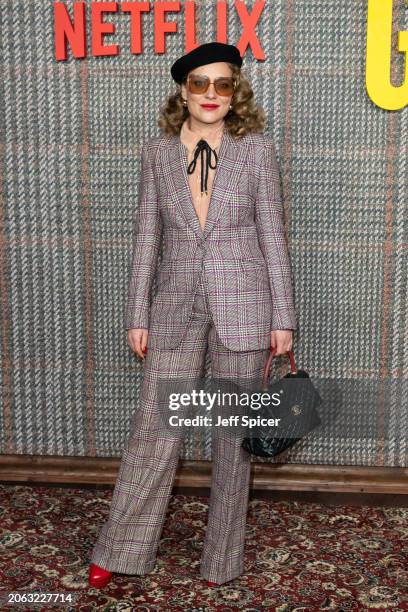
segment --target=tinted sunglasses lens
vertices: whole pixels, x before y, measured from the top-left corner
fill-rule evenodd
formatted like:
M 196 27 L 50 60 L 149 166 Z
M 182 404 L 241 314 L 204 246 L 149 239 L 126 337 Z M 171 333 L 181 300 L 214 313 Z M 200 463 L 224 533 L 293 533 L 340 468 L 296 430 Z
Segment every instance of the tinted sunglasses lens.
M 233 94 L 234 90 L 234 80 L 231 78 L 226 78 L 220 78 L 215 80 L 215 89 L 218 95 L 223 96 L 229 96 Z
M 209 86 L 209 79 L 205 77 L 191 76 L 188 81 L 189 87 L 190 92 L 193 93 L 199 94 L 204 93 L 206 92 Z
M 197 76 L 191 75 L 188 80 L 189 89 L 191 93 L 199 94 L 203 94 L 207 91 L 210 84 L 210 78 L 202 76 Z M 216 79 L 215 80 L 214 85 L 216 93 L 221 96 L 231 96 L 234 92 L 234 79 L 229 77 L 221 77 Z

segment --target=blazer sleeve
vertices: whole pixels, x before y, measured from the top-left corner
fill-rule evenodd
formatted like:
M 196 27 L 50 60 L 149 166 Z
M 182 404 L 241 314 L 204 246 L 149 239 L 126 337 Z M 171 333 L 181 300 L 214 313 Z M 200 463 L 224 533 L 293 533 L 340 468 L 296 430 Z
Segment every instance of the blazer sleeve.
M 273 309 L 271 330 L 297 329 L 296 316 L 293 300 L 293 292 L 290 261 L 285 235 L 283 219 L 283 205 L 278 164 L 274 145 L 272 139 L 267 139 L 265 144 L 259 172 L 257 196 L 255 206 L 255 219 L 260 246 L 267 264 L 269 281 L 271 289 Z
M 162 230 L 162 221 L 158 204 L 158 196 L 155 182 L 151 148 L 147 142 L 142 149 L 142 159 L 138 195 L 138 206 L 134 221 L 133 244 L 129 285 L 125 316 L 125 329 L 140 328 L 149 329 L 150 293 L 153 279 L 156 269 Z

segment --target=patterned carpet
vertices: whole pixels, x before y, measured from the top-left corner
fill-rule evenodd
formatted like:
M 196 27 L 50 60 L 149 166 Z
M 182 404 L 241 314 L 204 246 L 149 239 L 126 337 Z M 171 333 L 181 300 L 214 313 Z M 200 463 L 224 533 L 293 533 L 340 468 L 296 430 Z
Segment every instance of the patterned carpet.
M 143 577 L 116 574 L 104 592 L 87 587 L 88 562 L 98 531 L 108 514 L 112 491 L 60 487 L 56 488 L 0 485 L 0 577 L 3 600 L 0 609 L 11 609 L 4 604 L 5 597 L 10 591 L 72 594 L 72 602 L 53 604 L 49 602 L 36 606 L 21 603 L 12 609 L 63 610 L 88 611 L 97 610 L 146 611 L 150 610 L 191 612 L 243 610 L 249 612 L 272 609 L 281 612 L 329 610 L 337 612 L 355 610 L 408 610 L 408 508 L 336 506 L 288 501 L 251 500 L 248 513 L 246 549 L 246 574 L 219 588 L 209 588 L 199 575 L 199 563 L 208 510 L 207 497 L 176 495 L 171 498 L 154 572 Z

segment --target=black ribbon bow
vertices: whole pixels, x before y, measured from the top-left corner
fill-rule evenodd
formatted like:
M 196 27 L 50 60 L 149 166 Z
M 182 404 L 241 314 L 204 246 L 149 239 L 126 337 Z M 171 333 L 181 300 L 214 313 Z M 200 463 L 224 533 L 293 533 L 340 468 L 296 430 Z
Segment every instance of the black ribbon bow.
M 197 160 L 199 155 L 201 155 L 201 193 L 207 193 L 207 184 L 208 178 L 209 168 L 215 169 L 217 164 L 218 158 L 216 151 L 210 147 L 206 140 L 200 139 L 197 144 L 195 150 L 193 159 L 190 163 L 187 170 L 188 174 L 192 174 L 196 167 Z M 215 162 L 212 166 L 211 157 L 213 154 L 214 156 Z M 207 156 L 204 162 L 204 154 Z

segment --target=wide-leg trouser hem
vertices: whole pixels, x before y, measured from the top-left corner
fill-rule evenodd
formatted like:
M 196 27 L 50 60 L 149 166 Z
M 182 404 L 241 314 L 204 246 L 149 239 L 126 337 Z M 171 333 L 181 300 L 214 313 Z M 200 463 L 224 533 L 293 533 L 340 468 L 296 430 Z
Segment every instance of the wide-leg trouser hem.
M 156 563 L 156 559 L 144 559 L 140 557 L 130 561 L 122 556 L 120 557 L 111 556 L 106 554 L 100 553 L 95 549 L 92 558 L 92 563 L 94 563 L 100 567 L 108 571 L 129 574 L 144 575 L 150 573 L 154 570 Z
M 240 564 L 237 569 L 227 573 L 221 570 L 217 570 L 217 569 L 203 562 L 200 565 L 200 575 L 205 579 L 209 581 L 221 584 L 228 582 L 238 577 L 245 572 L 245 568 L 243 564 Z

